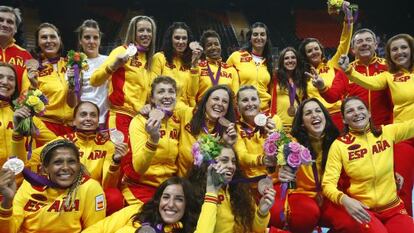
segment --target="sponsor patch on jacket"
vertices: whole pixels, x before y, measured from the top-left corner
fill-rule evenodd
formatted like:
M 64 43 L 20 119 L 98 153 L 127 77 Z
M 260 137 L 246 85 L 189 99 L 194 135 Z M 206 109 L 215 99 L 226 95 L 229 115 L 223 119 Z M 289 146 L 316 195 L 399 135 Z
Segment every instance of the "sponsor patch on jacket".
M 95 197 L 95 201 L 96 211 L 99 211 L 104 209 L 105 207 L 105 201 L 104 196 L 105 195 L 101 194 Z

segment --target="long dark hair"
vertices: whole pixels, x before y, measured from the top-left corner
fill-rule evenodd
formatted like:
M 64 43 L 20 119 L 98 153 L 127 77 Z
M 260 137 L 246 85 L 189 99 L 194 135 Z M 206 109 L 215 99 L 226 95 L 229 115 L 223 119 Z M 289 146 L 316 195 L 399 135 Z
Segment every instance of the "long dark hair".
M 313 147 L 312 148 L 310 137 L 306 129 L 303 124 L 303 113 L 304 113 L 303 109 L 306 104 L 313 101 L 317 103 L 321 109 L 325 117 L 326 121 L 325 127 L 323 131 L 324 137 L 320 140 L 322 140 L 322 169 L 324 170 L 326 165 L 329 149 L 331 145 L 339 135 L 339 131 L 336 127 L 331 118 L 328 111 L 318 99 L 314 98 L 310 98 L 305 100 L 300 104 L 298 108 L 292 124 L 291 134 L 298 140 L 298 142 L 309 149 L 311 153 L 313 159 L 316 159 L 317 153 Z
M 176 184 L 182 186 L 184 192 L 185 204 L 185 209 L 184 214 L 181 220 L 180 220 L 183 224 L 183 228 L 177 230 L 173 233 L 190 233 L 194 232 L 197 223 L 199 212 L 201 211 L 201 207 L 198 203 L 195 197 L 194 191 L 190 182 L 184 178 L 178 177 L 171 177 L 162 183 L 156 190 L 154 195 L 151 200 L 144 204 L 141 208 L 138 213 L 134 214 L 131 218 L 133 222 L 141 223 L 148 223 L 152 226 L 156 226 L 158 224 L 163 224 L 162 218 L 159 212 L 159 205 L 161 197 L 164 191 L 168 186 Z
M 191 130 L 192 135 L 195 136 L 199 135 L 203 126 L 205 122 L 206 114 L 206 109 L 205 109 L 207 101 L 210 96 L 214 91 L 222 89 L 226 91 L 229 97 L 229 101 L 228 108 L 226 115 L 224 117 L 228 120 L 232 122 L 236 122 L 236 116 L 234 108 L 234 95 L 232 91 L 226 86 L 228 85 L 217 85 L 210 88 L 206 91 L 197 107 L 193 116 L 190 122 Z M 222 135 L 224 129 L 221 128 L 219 135 Z
M 254 200 L 251 194 L 249 185 L 245 183 L 240 182 L 238 183 L 229 183 L 229 189 L 230 201 L 232 212 L 235 217 L 235 222 L 239 225 L 243 227 L 244 232 L 251 232 L 252 228 L 255 211 Z M 198 167 L 194 165 L 190 171 L 188 175 L 188 179 L 193 186 L 200 210 L 203 203 L 206 190 L 207 169 L 210 164 L 207 162 L 202 162 L 202 164 Z M 235 154 L 236 162 L 236 169 L 233 178 L 233 180 L 246 178 L 240 167 L 235 151 L 233 150 Z
M 357 100 L 363 103 L 366 109 L 369 111 L 369 109 L 365 102 L 360 98 L 357 96 L 350 96 L 342 100 L 341 109 L 342 118 L 345 119 L 344 115 L 345 113 L 345 105 L 351 100 Z M 370 129 L 371 131 L 375 137 L 379 137 L 382 133 L 382 129 L 380 128 L 375 127 L 374 122 L 373 124 L 372 118 L 369 119 Z M 344 123 L 344 127 L 343 132 L 344 135 L 348 133 L 349 133 L 350 129 L 348 124 Z
M 50 23 L 46 22 L 41 24 L 40 24 L 35 33 L 35 46 L 34 50 L 31 51 L 31 55 L 35 58 L 37 59 L 41 58 L 42 53 L 41 49 L 39 45 L 39 33 L 41 29 L 46 28 L 50 28 L 56 32 L 59 38 L 60 42 L 60 47 L 58 51 L 58 56 L 62 56 L 64 50 L 64 46 L 63 41 L 61 37 L 61 34 L 58 28 L 54 25 Z
M 251 38 L 253 29 L 256 28 L 260 27 L 265 29 L 267 38 L 264 48 L 263 52 L 263 56 L 266 60 L 266 65 L 269 73 L 271 77 L 273 73 L 273 64 L 272 51 L 272 47 L 269 29 L 268 28 L 264 23 L 260 22 L 256 22 L 251 25 L 251 26 L 246 34 L 247 41 L 245 45 L 242 48 L 242 50 L 245 50 L 251 53 L 253 48 L 252 47 Z
M 191 30 L 187 25 L 186 23 L 182 22 L 174 22 L 173 24 L 169 26 L 164 35 L 161 50 L 163 52 L 167 62 L 170 66 L 173 64 L 174 50 L 173 46 L 172 45 L 172 38 L 173 34 L 176 29 L 182 29 L 186 31 L 188 39 L 187 46 L 184 52 L 181 57 L 183 64 L 184 68 L 189 69 L 191 66 L 191 62 L 192 52 L 188 45 L 193 39 L 193 36 Z
M 305 38 L 300 44 L 298 50 L 301 58 L 304 63 L 304 70 L 308 72 L 310 72 L 312 65 L 313 64 L 310 64 L 309 60 L 306 54 L 306 45 L 307 45 L 312 42 L 316 42 L 320 48 L 321 52 L 321 60 L 322 62 L 326 62 L 326 59 L 323 45 L 320 43 L 318 39 L 314 38 Z
M 296 57 L 297 62 L 296 67 L 292 73 L 292 77 L 293 81 L 297 88 L 299 88 L 303 94 L 303 99 L 307 99 L 307 83 L 308 79 L 304 74 L 303 65 L 303 61 L 296 50 L 292 47 L 287 47 L 281 51 L 280 54 L 278 64 L 278 68 L 276 72 L 276 76 L 279 85 L 281 89 L 287 90 L 289 85 L 288 74 L 286 69 L 284 65 L 284 60 L 286 53 L 290 51 L 293 52 Z
M 401 69 L 392 61 L 391 56 L 391 43 L 396 40 L 401 39 L 405 40 L 409 46 L 411 54 L 410 59 L 410 64 L 409 71 L 413 70 L 414 64 L 414 40 L 412 36 L 408 34 L 397 34 L 389 39 L 386 44 L 386 55 L 385 55 L 388 66 L 391 73 L 395 73 L 399 71 Z

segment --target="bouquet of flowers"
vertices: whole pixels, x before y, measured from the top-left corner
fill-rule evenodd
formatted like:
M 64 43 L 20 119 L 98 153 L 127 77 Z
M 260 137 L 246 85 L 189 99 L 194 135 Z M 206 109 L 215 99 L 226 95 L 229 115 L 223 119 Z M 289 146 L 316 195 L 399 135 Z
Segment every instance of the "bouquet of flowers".
M 210 134 L 201 136 L 197 142 L 193 144 L 192 148 L 192 152 L 194 160 L 194 165 L 200 167 L 203 162 L 207 162 L 208 164 L 215 163 L 215 158 L 220 155 L 221 151 L 223 147 L 219 142 L 218 138 L 211 136 L 213 135 L 208 135 Z M 217 186 L 224 182 L 224 178 L 213 169 L 212 172 L 212 177 L 214 185 Z
M 29 90 L 22 93 L 17 99 L 13 101 L 16 110 L 24 106 L 28 107 L 31 111 L 33 115 L 40 116 L 44 114 L 46 106 L 48 103 L 48 99 L 40 90 L 37 89 L 33 90 Z M 30 136 L 38 132 L 38 128 L 34 125 L 32 117 L 30 117 L 22 120 L 15 126 L 15 130 L 21 135 L 26 136 Z
M 356 21 L 358 13 L 358 5 L 354 4 L 350 4 L 349 2 L 342 0 L 329 0 L 327 1 L 328 9 L 328 14 L 333 15 L 339 15 L 341 9 L 344 13 L 348 23 L 349 24 Z
M 86 54 L 85 54 L 81 52 L 75 52 L 74 50 L 70 50 L 67 55 L 67 67 L 69 68 L 73 68 L 74 72 L 74 75 L 68 78 L 69 87 L 72 89 L 74 88 L 77 96 L 80 97 L 80 90 L 81 80 L 80 75 L 82 70 L 88 70 L 88 65 L 86 60 L 87 58 Z
M 312 157 L 310 153 L 309 149 L 300 144 L 301 143 L 291 141 L 284 132 L 273 132 L 266 140 L 264 146 L 264 151 L 266 156 L 276 156 L 278 166 L 284 166 L 286 165 L 290 167 L 295 171 L 302 165 L 308 165 L 312 163 Z M 288 188 L 295 188 L 296 185 L 294 181 L 288 182 Z

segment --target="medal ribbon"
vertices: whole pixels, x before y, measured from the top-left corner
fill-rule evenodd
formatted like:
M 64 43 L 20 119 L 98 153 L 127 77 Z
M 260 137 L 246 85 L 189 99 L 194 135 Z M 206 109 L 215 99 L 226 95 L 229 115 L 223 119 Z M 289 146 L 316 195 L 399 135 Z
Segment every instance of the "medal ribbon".
M 289 82 L 289 86 L 288 86 L 290 107 L 293 107 L 294 105 L 294 103 L 296 95 L 296 86 L 293 82 Z
M 218 83 L 220 78 L 221 70 L 221 64 L 220 62 L 219 67 L 216 74 L 216 77 L 214 77 L 214 75 L 208 63 L 207 62 L 207 67 L 209 76 L 213 86 L 216 86 Z

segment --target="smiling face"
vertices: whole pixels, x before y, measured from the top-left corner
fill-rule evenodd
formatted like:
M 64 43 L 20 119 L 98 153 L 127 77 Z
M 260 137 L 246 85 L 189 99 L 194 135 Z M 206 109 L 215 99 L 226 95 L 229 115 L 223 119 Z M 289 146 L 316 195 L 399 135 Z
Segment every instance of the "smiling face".
M 172 35 L 172 45 L 174 49 L 175 52 L 179 54 L 183 53 L 187 47 L 188 43 L 188 35 L 186 30 L 181 28 L 176 28 L 178 29 L 175 29 Z
M 256 90 L 252 89 L 247 89 L 240 91 L 238 95 L 238 109 L 242 116 L 245 120 L 250 119 L 254 119 L 255 116 L 259 113 L 260 109 L 260 99 Z
M 13 13 L 9 12 L 0 12 L 0 38 L 4 39 L 7 41 L 11 41 L 14 36 L 17 30 L 15 15 Z
M 205 42 L 204 49 L 207 58 L 208 57 L 210 59 L 217 60 L 221 58 L 221 45 L 219 39 L 216 37 L 208 37 Z
M 375 55 L 375 51 L 377 47 L 376 38 L 375 40 L 374 35 L 369 32 L 364 32 L 356 34 L 353 40 L 353 47 L 352 49 L 354 53 L 357 58 L 363 61 L 369 61 Z
M 13 94 L 15 90 L 16 86 L 16 79 L 15 74 L 11 68 L 6 66 L 0 66 L 0 95 L 7 98 L 10 98 Z
M 217 163 L 220 167 L 224 167 L 224 183 L 228 183 L 232 180 L 236 170 L 236 159 L 234 151 L 230 148 L 224 147 L 221 151 L 220 155 L 215 159 Z
M 152 38 L 153 34 L 152 36 L 153 31 L 152 26 L 150 22 L 146 20 L 141 20 L 137 22 L 136 27 L 136 43 L 140 46 L 144 48 L 148 48 L 151 44 Z
M 88 57 L 89 58 L 93 58 L 97 57 L 99 53 L 99 49 L 101 41 L 101 39 L 100 34 L 98 29 L 89 27 L 87 27 L 83 29 L 83 33 L 82 34 L 81 39 L 79 42 L 83 50 Z
M 60 147 L 51 152 L 51 158 L 48 164 L 44 168 L 45 173 L 48 175 L 50 180 L 55 183 L 62 188 L 67 188 L 71 186 L 75 181 L 80 171 L 80 164 L 79 159 L 76 154 L 71 148 L 64 147 Z
M 162 82 L 157 84 L 154 88 L 153 93 L 151 99 L 152 104 L 165 110 L 169 111 L 173 111 L 175 107 L 176 103 L 176 91 L 172 84 L 168 83 L 164 83 Z
M 315 137 L 319 137 L 322 135 L 326 125 L 326 119 L 324 114 L 321 108 L 317 102 L 313 101 L 308 101 L 303 107 L 303 114 L 302 116 L 303 124 L 308 134 L 313 136 Z
M 322 53 L 321 49 L 319 45 L 316 41 L 313 41 L 306 44 L 305 49 L 306 56 L 310 64 L 311 64 L 315 67 L 316 67 L 321 63 L 322 59 Z
M 292 71 L 295 70 L 297 63 L 297 58 L 294 52 L 292 51 L 287 51 L 284 56 L 283 61 L 284 68 L 288 71 Z
M 169 224 L 177 223 L 184 216 L 186 205 L 185 196 L 182 185 L 178 184 L 171 184 L 165 188 L 163 192 L 159 201 L 159 212 L 164 223 Z
M 98 128 L 99 120 L 99 113 L 97 109 L 93 104 L 86 102 L 80 105 L 77 109 L 74 120 L 73 121 L 73 125 L 79 130 L 95 130 Z
M 390 53 L 391 61 L 395 63 L 397 67 L 401 67 L 407 69 L 410 67 L 411 61 L 411 50 L 408 43 L 405 39 L 401 38 L 395 40 L 391 42 L 390 47 Z
M 343 114 L 343 122 L 348 125 L 351 129 L 362 130 L 364 129 L 368 126 L 371 115 L 370 113 L 363 102 L 357 99 L 352 99 L 345 103 Z
M 250 40 L 252 47 L 255 51 L 263 51 L 267 41 L 267 36 L 266 29 L 263 27 L 257 27 L 252 29 L 252 32 Z
M 59 51 L 61 44 L 61 40 L 56 31 L 52 28 L 48 27 L 43 27 L 45 28 L 40 29 L 38 35 L 38 45 L 40 48 L 44 56 L 48 58 L 53 58 L 58 56 Z
M 218 90 L 213 91 L 208 98 L 205 108 L 206 108 L 206 116 L 209 120 L 216 121 L 218 118 L 223 117 L 227 114 L 227 112 L 229 104 L 229 96 L 226 90 L 222 89 L 218 89 Z

